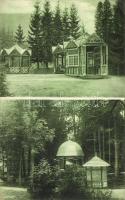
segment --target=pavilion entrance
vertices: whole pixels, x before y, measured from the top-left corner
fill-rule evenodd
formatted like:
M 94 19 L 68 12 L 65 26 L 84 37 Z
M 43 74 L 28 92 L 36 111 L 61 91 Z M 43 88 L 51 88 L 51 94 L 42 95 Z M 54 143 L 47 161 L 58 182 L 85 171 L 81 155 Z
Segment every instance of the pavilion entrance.
M 101 69 L 100 71 L 101 65 L 101 54 L 100 47 L 94 46 L 87 46 L 86 49 L 87 54 L 87 58 L 86 63 L 87 61 L 87 67 L 86 65 L 87 69 L 87 75 L 100 75 L 101 73 Z
M 63 53 L 58 53 L 60 54 L 57 54 L 55 59 L 56 59 L 55 63 L 56 65 L 55 64 L 56 68 L 56 73 L 64 73 L 65 71 L 65 65 L 64 54 Z

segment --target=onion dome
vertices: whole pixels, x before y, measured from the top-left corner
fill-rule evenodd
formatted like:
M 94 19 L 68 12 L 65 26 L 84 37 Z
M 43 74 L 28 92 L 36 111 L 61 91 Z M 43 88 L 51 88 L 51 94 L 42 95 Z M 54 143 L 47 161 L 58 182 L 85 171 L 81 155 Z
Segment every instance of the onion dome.
M 70 140 L 68 141 L 67 141 L 60 145 L 60 146 L 57 153 L 57 157 L 82 157 L 84 156 L 81 146 L 77 143 Z

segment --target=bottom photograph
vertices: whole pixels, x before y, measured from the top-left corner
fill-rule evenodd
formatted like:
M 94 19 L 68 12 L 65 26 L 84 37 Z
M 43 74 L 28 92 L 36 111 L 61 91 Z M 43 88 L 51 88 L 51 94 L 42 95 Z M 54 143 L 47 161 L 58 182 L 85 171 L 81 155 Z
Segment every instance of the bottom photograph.
M 59 100 L 0 100 L 0 200 L 72 200 L 70 199 L 78 200 L 125 200 L 125 100 L 67 100 L 63 101 Z

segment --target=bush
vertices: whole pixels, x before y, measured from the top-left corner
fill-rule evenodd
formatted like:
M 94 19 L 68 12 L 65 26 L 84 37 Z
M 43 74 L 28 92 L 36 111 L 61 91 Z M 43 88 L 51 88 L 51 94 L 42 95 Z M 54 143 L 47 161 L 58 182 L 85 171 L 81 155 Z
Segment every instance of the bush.
M 79 166 L 69 166 L 61 173 L 60 180 L 58 183 L 58 194 L 61 199 L 68 200 L 72 199 L 76 200 L 110 200 L 111 198 L 111 191 L 107 190 L 95 189 L 91 189 L 86 187 L 86 178 L 83 170 L 84 169 Z
M 0 95 L 1 97 L 8 96 L 9 95 L 6 83 L 6 82 L 5 78 L 6 80 L 5 72 L 0 72 Z
M 88 199 L 90 200 L 91 198 L 91 196 L 89 190 L 86 189 L 86 184 L 85 175 L 82 168 L 78 166 L 68 166 L 65 170 L 65 171 L 61 173 L 60 181 L 58 183 L 58 187 L 57 185 L 58 190 L 58 194 L 61 198 L 62 199 Z
M 58 166 L 51 166 L 48 162 L 47 160 L 42 160 L 35 168 L 33 176 L 33 182 L 32 191 L 35 195 L 35 196 L 47 199 L 48 198 L 63 200 L 91 200 L 110 200 L 111 198 L 111 193 L 109 190 L 95 189 L 90 189 L 86 187 L 86 178 L 82 167 L 76 165 L 72 166 L 68 166 L 64 171 L 60 170 Z
M 111 190 L 97 189 L 99 190 L 94 189 L 96 190 L 91 191 L 91 197 L 92 195 L 91 199 L 94 200 L 111 200 Z
M 37 195 L 48 196 L 52 196 L 54 193 L 56 185 L 57 179 L 56 170 L 57 172 L 56 167 L 54 167 L 50 166 L 50 165 L 47 160 L 42 160 L 35 168 L 33 176 L 33 184 L 32 189 L 31 187 L 32 192 L 36 193 Z

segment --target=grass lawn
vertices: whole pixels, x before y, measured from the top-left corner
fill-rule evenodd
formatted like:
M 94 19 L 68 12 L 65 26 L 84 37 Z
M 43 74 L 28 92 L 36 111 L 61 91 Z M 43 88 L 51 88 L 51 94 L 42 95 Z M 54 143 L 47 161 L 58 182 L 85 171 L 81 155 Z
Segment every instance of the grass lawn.
M 112 199 L 115 200 L 124 200 L 125 198 L 125 189 L 115 189 L 113 190 L 112 191 Z
M 13 96 L 19 96 L 44 97 L 76 97 L 125 97 L 125 76 L 122 77 L 112 76 L 105 79 L 91 79 L 85 80 L 87 79 L 74 78 L 63 75 L 53 74 L 47 75 L 39 74 L 17 74 L 19 75 L 14 74 L 10 74 L 8 75 L 7 76 L 7 82 L 9 91 L 12 97 Z
M 0 187 L 0 200 L 32 200 L 32 199 L 30 195 L 27 191 L 28 190 L 23 188 L 9 187 Z

